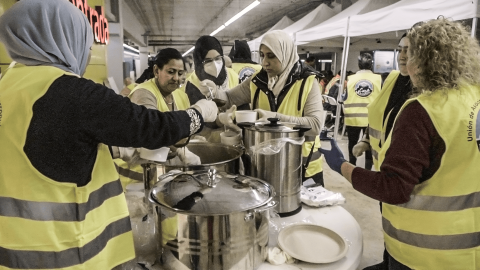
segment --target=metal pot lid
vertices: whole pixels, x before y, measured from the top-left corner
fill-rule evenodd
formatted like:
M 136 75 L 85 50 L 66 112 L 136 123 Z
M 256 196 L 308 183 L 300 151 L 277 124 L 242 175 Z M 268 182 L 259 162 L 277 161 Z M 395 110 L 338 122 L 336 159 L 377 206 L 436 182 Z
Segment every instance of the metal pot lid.
M 277 132 L 296 132 L 299 130 L 294 128 L 295 124 L 290 123 L 280 122 L 280 119 L 276 118 L 268 118 L 267 120 L 270 122 L 266 122 L 256 123 L 255 126 L 251 126 L 251 128 L 253 128 L 256 130 L 260 131 Z
M 182 173 L 173 174 L 157 183 L 152 189 L 150 193 L 150 200 L 153 202 L 176 211 L 200 215 L 223 215 L 253 209 L 268 203 L 274 196 L 273 186 L 266 182 L 257 178 L 248 176 L 228 174 L 224 172 L 210 173 L 203 171 L 204 172 Z

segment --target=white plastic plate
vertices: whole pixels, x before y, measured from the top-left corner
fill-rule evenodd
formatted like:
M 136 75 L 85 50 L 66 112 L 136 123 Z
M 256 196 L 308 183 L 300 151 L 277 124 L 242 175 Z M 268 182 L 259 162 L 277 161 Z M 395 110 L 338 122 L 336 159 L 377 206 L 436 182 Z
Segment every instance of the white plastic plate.
M 294 258 L 303 261 L 313 263 L 329 263 L 337 261 L 344 257 L 348 251 L 348 246 L 345 240 L 339 235 L 333 231 L 322 226 L 311 224 L 295 224 L 281 230 L 278 236 L 278 243 L 281 249 Z

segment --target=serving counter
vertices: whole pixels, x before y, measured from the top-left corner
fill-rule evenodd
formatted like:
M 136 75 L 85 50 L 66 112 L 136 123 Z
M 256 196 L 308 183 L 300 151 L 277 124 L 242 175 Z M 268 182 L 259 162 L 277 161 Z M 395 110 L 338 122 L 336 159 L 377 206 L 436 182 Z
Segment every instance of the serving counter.
M 324 264 L 315 264 L 298 261 L 293 264 L 272 265 L 268 262 L 263 263 L 257 270 L 301 270 L 313 269 L 320 270 L 356 270 L 360 262 L 363 251 L 363 239 L 361 230 L 359 225 L 352 215 L 341 206 L 333 206 L 318 208 L 311 207 L 303 205 L 302 211 L 293 216 L 282 218 L 282 222 L 289 223 L 296 223 L 306 219 L 313 222 L 313 223 L 334 231 L 344 239 L 345 239 L 349 247 L 346 256 L 335 262 Z M 269 247 L 277 246 L 276 239 L 270 239 Z

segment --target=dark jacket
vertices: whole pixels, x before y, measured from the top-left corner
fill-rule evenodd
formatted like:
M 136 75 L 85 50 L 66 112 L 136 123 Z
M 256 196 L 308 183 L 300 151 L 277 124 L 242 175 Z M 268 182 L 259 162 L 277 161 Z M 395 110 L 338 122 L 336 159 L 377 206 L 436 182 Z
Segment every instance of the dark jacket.
M 271 110 L 272 111 L 276 112 L 278 108 L 282 103 L 286 95 L 291 88 L 297 80 L 301 80 L 313 75 L 318 78 L 322 78 L 323 76 L 321 73 L 304 64 L 299 60 L 292 68 L 286 81 L 285 85 L 276 99 L 272 91 L 268 89 L 268 77 L 267 73 L 263 68 L 251 81 L 257 86 L 257 90 L 254 96 L 253 102 L 252 104 L 253 108 L 251 109 L 256 109 L 258 105 L 259 91 L 263 92 L 267 95 L 269 102 Z M 303 95 L 304 80 L 301 88 L 300 95 Z M 301 105 L 300 102 L 301 98 L 299 98 L 298 110 L 300 110 Z

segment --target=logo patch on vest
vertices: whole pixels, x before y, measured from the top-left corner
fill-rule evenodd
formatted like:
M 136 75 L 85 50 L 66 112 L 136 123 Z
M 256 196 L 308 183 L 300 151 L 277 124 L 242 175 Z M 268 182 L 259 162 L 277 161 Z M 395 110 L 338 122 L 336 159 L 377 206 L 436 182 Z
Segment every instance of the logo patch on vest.
M 239 73 L 239 78 L 240 82 L 242 82 L 244 81 L 254 74 L 256 70 L 254 68 L 250 67 L 245 67 L 241 69 Z
M 367 97 L 372 94 L 373 90 L 373 83 L 367 80 L 363 79 L 357 82 L 354 87 L 354 90 L 357 95 L 361 97 Z

